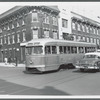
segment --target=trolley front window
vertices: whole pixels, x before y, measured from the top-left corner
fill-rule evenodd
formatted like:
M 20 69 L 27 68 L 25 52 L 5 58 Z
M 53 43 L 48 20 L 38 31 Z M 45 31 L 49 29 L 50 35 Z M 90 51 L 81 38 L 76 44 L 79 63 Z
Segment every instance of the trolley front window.
M 28 55 L 41 54 L 43 53 L 43 47 L 41 46 L 35 46 L 31 47 L 26 47 L 26 54 Z

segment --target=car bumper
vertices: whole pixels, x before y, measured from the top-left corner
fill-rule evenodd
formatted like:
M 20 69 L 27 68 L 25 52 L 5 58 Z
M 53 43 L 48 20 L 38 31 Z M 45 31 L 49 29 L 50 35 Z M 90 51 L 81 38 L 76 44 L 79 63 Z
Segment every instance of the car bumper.
M 78 65 L 74 66 L 78 69 L 99 69 L 99 67 L 93 66 L 76 66 Z

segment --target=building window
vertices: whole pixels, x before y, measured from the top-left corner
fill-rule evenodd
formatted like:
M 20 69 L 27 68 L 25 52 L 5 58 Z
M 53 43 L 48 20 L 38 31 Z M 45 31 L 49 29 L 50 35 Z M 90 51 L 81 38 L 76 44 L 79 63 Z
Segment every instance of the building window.
M 33 39 L 38 39 L 38 29 L 33 29 L 32 31 L 33 35 Z
M 90 33 L 93 33 L 92 28 L 91 26 L 90 29 Z
M 37 21 L 38 21 L 38 16 L 37 12 L 32 12 L 32 22 Z
M 96 28 L 93 28 L 93 33 L 96 34 Z
M 93 28 L 96 30 L 94 30 L 96 35 L 97 33 L 97 28 Z
M 27 41 L 26 40 L 26 34 L 24 30 L 23 32 L 23 42 Z
M 50 24 L 49 23 L 49 16 L 46 14 L 45 13 L 44 19 L 44 23 Z
M 72 24 L 72 28 L 75 30 L 76 30 L 75 23 L 74 21 Z
M 7 30 L 6 29 L 5 25 L 3 30 Z
M 57 32 L 53 32 L 53 38 L 56 39 L 57 39 Z
M 74 34 L 73 37 L 74 39 L 72 40 L 76 41 L 76 36 Z
M 81 36 L 78 36 L 78 41 L 80 41 L 81 40 Z
M 8 36 L 8 44 L 10 44 L 10 36 Z
M 1 37 L 0 42 L 1 46 L 3 43 L 3 39 Z
M 6 44 L 6 36 L 4 36 L 4 44 Z
M 83 32 L 85 32 L 85 26 L 83 24 L 82 27 Z
M 89 42 L 89 38 L 87 36 L 87 42 Z
M 10 30 L 9 24 L 7 27 L 7 30 Z
M 17 43 L 21 42 L 20 41 L 20 36 L 18 32 L 17 37 Z
M 91 43 L 93 43 L 93 38 L 90 38 Z
M 26 20 L 22 19 L 22 25 L 25 25 L 25 21 Z
M 44 38 L 49 38 L 49 30 L 44 30 Z
M 94 39 L 94 43 L 96 44 L 96 39 Z
M 80 24 L 78 22 L 77 26 L 78 24 L 78 31 L 82 30 L 80 28 Z
M 62 27 L 67 28 L 68 26 L 67 27 L 68 23 L 68 20 L 64 19 L 62 19 Z
M 57 18 L 55 17 L 53 17 L 53 25 L 57 25 Z
M 18 21 L 17 23 L 17 27 L 19 27 L 20 26 Z
M 14 25 L 12 23 L 12 29 L 14 29 Z
M 16 43 L 15 42 L 15 35 L 12 35 L 12 44 Z
M 100 42 L 99 44 L 99 39 L 97 39 L 97 43 L 99 46 Z
M 85 37 L 83 37 L 83 41 L 85 41 Z
M 0 27 L 0 33 L 2 33 L 2 29 Z
M 87 33 L 89 33 L 89 26 L 87 24 L 86 29 Z
M 97 29 L 97 35 L 99 35 L 99 29 Z

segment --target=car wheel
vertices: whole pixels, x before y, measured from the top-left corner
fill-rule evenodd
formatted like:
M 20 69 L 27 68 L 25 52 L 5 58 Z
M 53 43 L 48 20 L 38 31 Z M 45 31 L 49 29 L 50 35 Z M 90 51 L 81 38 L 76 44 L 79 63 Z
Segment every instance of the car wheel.
M 84 69 L 80 68 L 80 71 L 83 72 L 84 72 Z

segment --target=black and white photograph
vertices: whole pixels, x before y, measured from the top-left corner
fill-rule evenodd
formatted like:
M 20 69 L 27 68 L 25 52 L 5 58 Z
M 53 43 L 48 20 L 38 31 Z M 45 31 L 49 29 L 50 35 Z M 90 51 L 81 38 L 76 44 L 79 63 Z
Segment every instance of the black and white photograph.
M 100 10 L 100 2 L 0 2 L 0 97 L 30 97 L 34 98 L 34 97 L 38 98 L 42 96 L 45 97 L 60 97 L 64 98 L 71 97 L 89 97 L 87 96 L 94 97 L 100 97 Z

